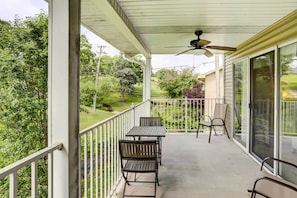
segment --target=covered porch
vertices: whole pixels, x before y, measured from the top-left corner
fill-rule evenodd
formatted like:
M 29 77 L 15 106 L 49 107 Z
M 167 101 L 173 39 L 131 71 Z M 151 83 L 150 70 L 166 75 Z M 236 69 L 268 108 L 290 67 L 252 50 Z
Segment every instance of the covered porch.
M 201 134 L 197 140 L 196 134 L 168 134 L 163 140 L 163 147 L 162 164 L 159 168 L 159 178 L 160 186 L 157 187 L 157 197 L 164 198 L 197 197 L 229 198 L 230 197 L 249 197 L 251 194 L 247 192 L 247 188 L 251 188 L 255 179 L 259 174 L 260 166 L 238 147 L 235 143 L 231 141 L 224 135 L 213 136 L 211 144 L 208 144 L 208 134 Z M 141 194 L 150 195 L 153 191 L 153 184 L 132 184 L 127 187 L 126 194 Z M 116 197 L 121 197 L 122 189 L 120 185 L 116 191 Z M 136 179 L 143 179 L 141 176 Z M 123 184 L 124 180 L 120 182 Z
M 49 0 L 49 74 L 48 137 L 49 147 L 29 157 L 1 170 L 1 176 L 10 183 L 10 197 L 17 197 L 18 180 L 17 171 L 25 166 L 32 169 L 31 184 L 32 197 L 38 197 L 38 161 L 45 156 L 49 166 L 48 177 L 48 197 L 62 198 L 69 197 L 109 197 L 121 195 L 120 185 L 117 185 L 121 178 L 119 170 L 117 141 L 125 135 L 137 122 L 139 115 L 150 116 L 150 103 L 145 101 L 150 100 L 151 54 L 174 54 L 186 49 L 190 39 L 196 39 L 194 31 L 198 29 L 204 29 L 205 35 L 204 39 L 211 40 L 212 44 L 226 46 L 237 47 L 238 52 L 228 53 L 224 63 L 216 62 L 217 67 L 222 66 L 224 70 L 224 87 L 225 91 L 224 102 L 230 105 L 227 117 L 227 128 L 234 136 L 233 87 L 233 63 L 239 59 L 248 57 L 267 48 L 277 49 L 278 42 L 283 43 L 296 38 L 296 2 L 292 0 L 282 1 L 244 1 L 240 3 L 232 0 L 220 1 L 203 1 L 199 3 L 193 0 L 185 1 L 166 1 L 84 0 Z M 193 134 L 168 134 L 164 141 L 164 164 L 160 169 L 160 187 L 158 187 L 158 197 L 241 197 L 248 196 L 247 188 L 259 170 L 257 164 L 247 154 L 251 149 L 247 146 L 243 151 L 225 137 L 219 136 L 213 138 L 211 144 L 206 143 L 207 136 L 201 135 L 197 140 Z M 128 110 L 110 119 L 89 128 L 83 131 L 79 131 L 79 49 L 80 27 L 81 23 L 100 36 L 108 41 L 127 55 L 143 54 L 146 59 L 146 64 L 144 68 L 143 91 L 143 104 Z M 267 28 L 279 20 L 278 25 L 273 28 Z M 220 49 L 213 54 L 225 54 Z M 277 123 L 273 133 L 278 134 Z M 278 111 L 273 119 L 278 120 Z M 274 96 L 279 97 L 280 93 L 276 92 Z M 273 141 L 278 142 L 278 136 Z

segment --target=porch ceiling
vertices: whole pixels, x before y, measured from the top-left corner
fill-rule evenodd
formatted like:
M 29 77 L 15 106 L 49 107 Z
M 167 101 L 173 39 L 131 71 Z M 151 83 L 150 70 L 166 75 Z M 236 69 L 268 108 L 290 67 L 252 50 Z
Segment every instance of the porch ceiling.
M 143 54 L 148 57 L 152 54 L 174 54 L 186 49 L 189 44 L 190 40 L 196 39 L 195 30 L 201 29 L 204 33 L 200 38 L 211 41 L 211 45 L 219 45 L 235 47 L 287 15 L 297 8 L 297 1 L 295 0 L 223 0 L 121 0 L 81 0 L 82 7 L 81 19 L 83 25 L 121 51 L 128 55 Z M 221 51 L 213 51 L 214 53 L 219 52 Z

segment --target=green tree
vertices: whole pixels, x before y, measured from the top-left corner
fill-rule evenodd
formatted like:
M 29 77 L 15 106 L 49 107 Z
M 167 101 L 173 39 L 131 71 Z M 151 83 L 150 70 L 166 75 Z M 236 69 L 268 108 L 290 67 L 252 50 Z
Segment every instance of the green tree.
M 181 71 L 180 72 L 173 70 L 168 70 L 166 73 L 163 71 L 165 74 L 162 80 L 159 81 L 159 85 L 162 90 L 166 91 L 168 97 L 173 98 L 178 98 L 186 96 L 184 90 L 187 89 L 191 89 L 194 85 L 198 83 L 198 75 L 193 73 L 193 70 L 189 69 L 185 69 Z
M 85 35 L 81 35 L 80 38 L 80 69 L 81 77 L 84 78 L 90 78 L 94 80 L 95 80 L 95 75 L 98 62 L 99 59 L 98 58 L 95 52 L 92 51 L 92 46 L 87 39 Z
M 29 17 L 24 20 L 17 18 L 12 22 L 0 21 L 0 119 L 0 129 L 0 139 L 5 140 L 5 145 L 1 145 L 1 149 L 6 151 L 2 154 L 5 161 L 1 161 L 1 166 L 5 166 L 43 148 L 47 145 L 47 96 L 48 44 L 48 19 L 46 14 L 42 12 L 34 17 Z M 30 182 L 28 178 L 30 171 L 26 170 L 22 170 L 18 173 L 24 176 L 19 179 L 20 187 L 19 192 L 22 197 L 27 197 L 30 195 L 27 189 Z M 46 162 L 40 162 L 39 167 L 40 182 L 39 189 L 42 194 L 47 192 L 42 187 L 46 180 L 44 176 L 46 172 Z M 6 188 L 5 184 L 1 184 L 0 187 Z M 1 188 L 0 192 L 4 192 Z
M 138 83 L 139 82 L 139 78 L 138 77 L 132 68 L 134 63 L 132 63 L 126 60 L 121 56 L 117 56 L 115 60 L 113 70 L 113 75 L 117 78 L 119 79 L 121 92 L 121 102 L 124 102 L 125 100 L 125 94 L 131 94 L 134 90 L 134 85 Z

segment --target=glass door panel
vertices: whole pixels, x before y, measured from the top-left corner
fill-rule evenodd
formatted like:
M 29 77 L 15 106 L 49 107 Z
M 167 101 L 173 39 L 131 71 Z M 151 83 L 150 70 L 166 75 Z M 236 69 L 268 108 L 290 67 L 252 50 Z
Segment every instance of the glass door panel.
M 263 159 L 268 156 L 273 156 L 274 152 L 274 67 L 274 51 L 267 53 L 251 59 L 251 101 L 250 105 L 251 125 L 251 139 L 250 137 L 251 145 L 251 153 L 258 158 Z M 270 163 L 271 167 L 272 167 L 273 163 Z
M 234 130 L 233 137 L 241 144 L 246 147 L 247 135 L 247 113 L 248 91 L 247 87 L 248 83 L 248 77 L 247 60 L 245 60 L 234 64 L 234 70 L 233 68 L 234 74 L 234 117 Z
M 280 158 L 287 161 L 297 164 L 297 114 L 297 43 L 294 43 L 281 48 L 280 49 L 280 82 L 281 86 L 280 113 Z M 293 167 L 286 166 L 280 166 L 280 173 L 279 173 L 282 177 L 291 181 L 297 183 L 297 174 Z

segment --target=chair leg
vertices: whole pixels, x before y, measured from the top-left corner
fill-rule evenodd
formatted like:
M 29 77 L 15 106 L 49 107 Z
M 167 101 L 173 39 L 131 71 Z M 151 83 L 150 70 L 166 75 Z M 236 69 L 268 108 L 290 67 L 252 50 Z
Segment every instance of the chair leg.
M 159 154 L 158 158 L 160 159 L 160 165 L 162 165 L 161 161 L 162 153 L 162 149 L 161 151 L 162 147 L 161 149 L 162 145 L 162 138 L 158 137 L 157 143 L 158 145 L 158 156 Z
M 213 126 L 214 131 L 216 136 L 217 136 L 216 129 L 215 131 L 215 126 Z
M 126 182 L 129 186 L 130 184 L 128 181 L 128 171 L 126 177 L 123 171 L 122 174 L 122 175 L 125 181 L 125 184 Z
M 226 126 L 224 125 L 225 130 L 228 137 L 230 140 L 230 137 L 227 130 Z
M 125 181 L 123 192 L 122 197 L 123 198 L 125 197 L 125 192 L 127 184 L 128 185 L 130 185 L 127 178 L 128 178 L 128 172 L 126 176 L 124 175 L 126 174 L 122 173 Z
M 200 124 L 198 124 L 197 135 L 196 133 L 196 138 L 198 138 L 199 128 L 200 130 Z
M 211 135 L 212 130 L 212 126 L 210 126 L 210 130 L 208 143 L 210 143 Z

